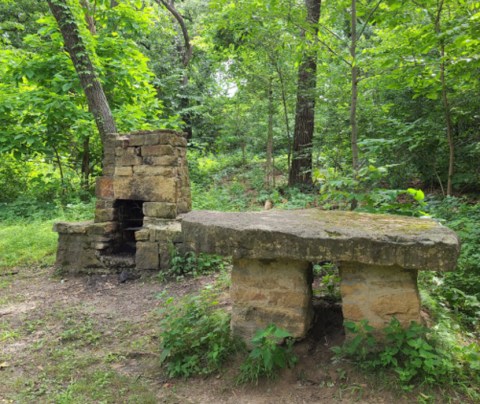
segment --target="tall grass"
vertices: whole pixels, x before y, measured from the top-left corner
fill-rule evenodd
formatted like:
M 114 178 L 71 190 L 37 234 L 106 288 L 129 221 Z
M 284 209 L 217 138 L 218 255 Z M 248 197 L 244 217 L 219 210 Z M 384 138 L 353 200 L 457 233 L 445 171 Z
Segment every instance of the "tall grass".
M 42 265 L 50 265 L 54 262 L 57 245 L 57 234 L 52 231 L 54 222 L 63 220 L 72 221 L 89 219 L 93 216 L 94 208 L 94 201 L 89 202 L 72 204 L 64 206 L 59 205 L 54 207 L 50 205 L 44 207 L 36 205 L 32 205 L 29 210 L 22 204 L 2 204 L 0 216 L 0 272 L 5 272 L 10 268 L 19 266 Z

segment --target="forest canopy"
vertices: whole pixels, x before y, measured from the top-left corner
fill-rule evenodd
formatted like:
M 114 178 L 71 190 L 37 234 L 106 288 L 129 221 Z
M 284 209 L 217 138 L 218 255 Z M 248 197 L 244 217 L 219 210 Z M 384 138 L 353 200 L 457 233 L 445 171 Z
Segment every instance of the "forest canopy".
M 411 186 L 448 194 L 478 191 L 480 150 L 479 74 L 480 2 L 469 0 L 450 2 L 439 0 L 404 1 L 396 0 L 357 1 L 301 0 L 117 1 L 67 1 L 91 59 L 102 84 L 119 132 L 163 127 L 186 131 L 192 150 L 199 155 L 238 154 L 244 163 L 256 156 L 265 162 L 266 187 L 272 187 L 275 174 L 287 175 L 294 165 L 298 176 L 290 177 L 290 185 L 354 189 L 375 181 L 386 188 L 406 188 Z M 29 190 L 40 199 L 91 192 L 94 177 L 101 172 L 101 142 L 79 80 L 56 23 L 45 2 L 1 0 L 0 4 L 1 84 L 0 182 L 3 202 L 12 201 Z

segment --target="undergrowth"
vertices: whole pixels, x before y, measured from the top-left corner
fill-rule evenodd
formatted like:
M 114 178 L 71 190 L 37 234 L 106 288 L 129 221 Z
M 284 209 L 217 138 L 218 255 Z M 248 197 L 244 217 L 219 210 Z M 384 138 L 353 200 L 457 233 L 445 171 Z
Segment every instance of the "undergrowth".
M 428 329 L 414 322 L 407 328 L 403 328 L 399 321 L 394 318 L 379 334 L 366 320 L 357 323 L 351 322 L 346 322 L 345 327 L 349 336 L 342 346 L 332 348 L 335 355 L 336 360 L 349 359 L 364 371 L 392 372 L 404 390 L 411 391 L 416 386 L 422 385 L 439 386 L 462 386 L 468 395 L 480 398 L 479 391 L 480 376 L 478 372 L 480 364 L 480 358 L 478 346 L 472 345 L 462 346 L 450 339 L 445 339 L 445 332 L 439 332 L 439 328 Z
M 166 299 L 160 313 L 163 317 L 161 321 L 160 345 L 161 351 L 160 362 L 165 366 L 167 374 L 171 377 L 181 377 L 185 378 L 195 375 L 207 375 L 219 370 L 224 361 L 241 346 L 232 336 L 230 330 L 230 316 L 224 311 L 218 309 L 218 295 L 213 288 L 206 288 L 200 294 L 186 297 L 179 301 L 171 297 Z
M 237 378 L 237 383 L 254 383 L 258 384 L 259 379 L 263 377 L 273 379 L 278 375 L 278 371 L 288 367 L 292 367 L 297 363 L 298 359 L 293 352 L 293 346 L 294 340 L 289 332 L 274 325 L 275 324 L 271 324 L 264 329 L 258 330 L 252 339 L 253 348 L 243 364 L 241 365 L 239 374 Z

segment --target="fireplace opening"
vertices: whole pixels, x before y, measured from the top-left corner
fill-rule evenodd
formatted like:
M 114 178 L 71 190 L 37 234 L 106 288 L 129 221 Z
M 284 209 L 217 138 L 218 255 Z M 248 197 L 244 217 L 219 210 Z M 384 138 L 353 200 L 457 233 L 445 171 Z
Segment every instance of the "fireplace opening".
M 135 254 L 136 250 L 135 232 L 143 227 L 143 201 L 133 200 L 117 200 L 114 205 L 117 214 L 118 226 L 118 237 L 114 253 L 133 255 Z

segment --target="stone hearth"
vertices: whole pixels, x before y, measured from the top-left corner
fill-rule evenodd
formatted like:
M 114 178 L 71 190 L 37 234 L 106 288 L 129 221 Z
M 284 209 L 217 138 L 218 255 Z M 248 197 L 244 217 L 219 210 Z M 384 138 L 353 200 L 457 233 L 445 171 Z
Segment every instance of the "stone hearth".
M 59 235 L 59 240 L 56 263 L 58 267 L 73 273 L 109 270 L 120 270 L 128 268 L 159 270 L 167 268 L 169 264 L 170 250 L 182 242 L 179 214 L 188 212 L 191 208 L 191 198 L 186 153 L 187 140 L 179 133 L 167 130 L 133 132 L 125 135 L 111 135 L 105 145 L 103 176 L 97 179 L 96 190 L 97 201 L 94 221 L 75 223 L 60 222 L 55 224 L 54 229 Z

